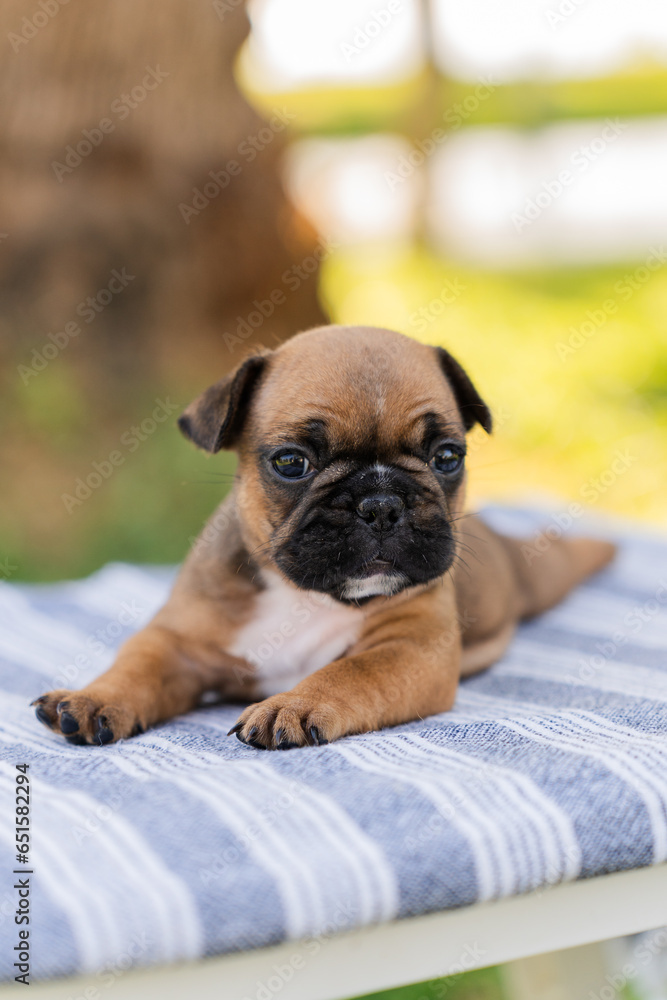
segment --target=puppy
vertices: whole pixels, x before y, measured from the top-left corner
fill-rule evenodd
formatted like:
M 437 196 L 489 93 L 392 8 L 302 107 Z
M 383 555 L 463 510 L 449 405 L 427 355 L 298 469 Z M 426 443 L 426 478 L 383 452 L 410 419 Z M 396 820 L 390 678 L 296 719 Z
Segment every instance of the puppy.
M 210 387 L 188 407 L 178 422 L 183 433 L 206 452 L 235 449 L 239 460 L 235 487 L 206 527 L 184 564 L 168 600 L 148 626 L 124 643 L 112 668 L 79 692 L 56 690 L 35 701 L 38 718 L 74 744 L 104 744 L 127 737 L 194 708 L 210 692 L 224 699 L 251 701 L 230 732 L 258 749 L 282 749 L 317 744 L 442 712 L 453 706 L 459 678 L 489 666 L 503 654 L 520 619 L 543 612 L 612 558 L 615 548 L 607 542 L 581 538 L 549 540 L 538 559 L 525 560 L 520 542 L 497 534 L 472 515 L 464 515 L 466 433 L 477 423 L 490 433 L 492 416 L 462 367 L 445 350 L 423 345 L 388 329 L 329 326 L 298 335 L 276 349 L 247 358 L 233 374 Z

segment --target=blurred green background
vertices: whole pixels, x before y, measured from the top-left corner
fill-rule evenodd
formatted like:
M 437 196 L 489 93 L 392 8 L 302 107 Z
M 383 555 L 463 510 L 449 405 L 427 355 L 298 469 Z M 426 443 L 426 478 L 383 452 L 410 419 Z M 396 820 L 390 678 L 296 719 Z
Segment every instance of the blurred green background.
M 634 262 L 618 267 L 491 274 L 451 265 L 423 248 L 382 248 L 338 251 L 324 266 L 321 291 L 335 321 L 385 325 L 414 335 L 409 315 L 438 297 L 447 280 L 457 279 L 466 291 L 447 309 L 446 322 L 435 316 L 419 339 L 448 347 L 467 368 L 496 413 L 496 430 L 490 440 L 476 430 L 470 452 L 471 503 L 494 499 L 545 502 L 596 498 L 598 510 L 660 524 L 665 522 L 665 453 L 667 418 L 667 274 L 657 273 L 596 335 L 562 361 L 555 346 L 568 340 L 568 327 L 581 325 L 588 309 L 596 309 Z M 202 371 L 201 380 L 174 378 L 138 388 L 117 403 L 123 414 L 101 422 L 89 393 L 71 374 L 64 356 L 23 386 L 10 368 L 0 395 L 0 418 L 8 439 L 3 453 L 6 481 L 0 554 L 7 557 L 17 579 L 48 580 L 85 574 L 114 558 L 153 563 L 178 561 L 224 493 L 234 462 L 227 453 L 211 457 L 195 451 L 180 435 L 174 423 L 179 411 L 216 376 Z M 62 496 L 74 496 L 78 479 L 85 479 L 119 449 L 124 463 L 68 513 Z M 132 452 L 121 440 L 138 441 L 134 428 L 150 417 L 158 398 L 179 408 Z M 608 486 L 605 474 L 619 451 L 628 455 L 628 469 Z
M 449 1000 L 507 1000 L 505 987 L 501 970 L 496 967 L 482 970 L 387 991 L 366 996 L 363 1000 L 444 1000 L 445 996 Z
M 341 246 L 323 261 L 319 295 L 333 321 L 390 326 L 429 343 L 445 345 L 461 360 L 496 413 L 496 433 L 488 440 L 477 428 L 471 447 L 471 504 L 494 500 L 546 503 L 559 509 L 571 500 L 587 502 L 598 511 L 665 525 L 665 456 L 667 433 L 667 269 L 661 267 L 624 302 L 614 289 L 643 262 L 632 258 L 610 265 L 485 270 L 454 262 L 416 237 L 411 243 L 401 240 Z M 16 373 L 26 358 L 23 346 L 4 369 L 0 398 L 4 476 L 0 554 L 6 576 L 28 580 L 50 580 L 87 574 L 112 558 L 161 563 L 179 561 L 228 486 L 234 463 L 228 454 L 209 457 L 195 451 L 180 435 L 174 424 L 180 409 L 219 375 L 208 363 L 167 367 L 138 383 L 121 384 L 110 409 L 96 405 L 96 386 L 81 380 L 76 371 L 76 340 L 25 385 Z M 611 113 L 622 104 L 623 112 L 639 116 L 667 110 L 667 73 L 645 66 L 635 72 L 593 81 L 500 87 L 483 107 L 485 123 L 511 123 L 529 129 L 552 118 Z M 367 90 L 361 104 L 357 87 L 280 94 L 280 105 L 296 109 L 303 135 L 382 127 L 420 99 L 422 76 L 401 84 Z M 80 504 L 72 506 L 63 499 L 119 449 L 123 462 Z M 575 349 L 567 348 L 572 331 L 611 297 L 618 310 Z M 158 398 L 169 400 L 174 412 L 132 450 L 125 443 L 150 415 Z M 474 90 L 460 82 L 439 87 L 440 115 L 453 88 L 458 101 Z M 439 314 L 431 307 L 453 281 L 461 293 Z M 258 108 L 276 106 L 276 95 L 249 91 Z M 608 473 L 619 453 L 626 455 L 626 468 L 618 476 Z

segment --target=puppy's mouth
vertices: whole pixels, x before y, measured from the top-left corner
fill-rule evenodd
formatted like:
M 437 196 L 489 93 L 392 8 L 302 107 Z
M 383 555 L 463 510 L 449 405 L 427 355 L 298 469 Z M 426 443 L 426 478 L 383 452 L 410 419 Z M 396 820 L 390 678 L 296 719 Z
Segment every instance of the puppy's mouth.
M 339 599 L 345 602 L 361 603 L 377 596 L 392 596 L 398 593 L 409 585 L 408 579 L 401 573 L 393 572 L 389 573 L 377 573 L 366 576 L 349 578 L 344 584 Z
M 393 562 L 377 556 L 363 565 L 357 573 L 347 578 L 340 590 L 339 600 L 356 604 L 364 603 L 374 597 L 395 595 L 411 584 L 408 578 L 403 572 L 396 569 Z
M 379 574 L 386 574 L 391 573 L 394 568 L 394 565 L 392 561 L 380 557 L 376 557 L 368 562 L 364 566 L 359 574 L 360 577 L 371 576 Z

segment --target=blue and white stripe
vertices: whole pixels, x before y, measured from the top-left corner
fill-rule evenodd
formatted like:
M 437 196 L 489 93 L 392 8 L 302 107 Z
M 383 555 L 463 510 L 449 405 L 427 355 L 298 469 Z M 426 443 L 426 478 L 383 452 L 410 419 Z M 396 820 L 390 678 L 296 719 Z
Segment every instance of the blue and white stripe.
M 315 936 L 408 915 L 504 897 L 593 874 L 667 860 L 667 586 L 667 540 L 621 531 L 622 551 L 614 566 L 586 584 L 556 609 L 521 628 L 508 654 L 492 670 L 463 682 L 454 711 L 387 731 L 281 754 L 261 754 L 224 735 L 239 713 L 235 707 L 209 706 L 125 743 L 101 748 L 74 748 L 38 725 L 27 703 L 50 687 L 63 670 L 75 666 L 77 688 L 107 668 L 118 645 L 149 618 L 165 597 L 172 572 L 112 564 L 84 581 L 41 587 L 0 583 L 0 975 L 11 979 L 14 921 L 8 917 L 15 855 L 13 817 L 15 764 L 30 763 L 33 882 L 33 972 L 38 978 L 165 962 L 267 945 L 289 938 Z M 491 516 L 500 527 L 532 533 L 540 519 L 534 512 L 496 511 Z

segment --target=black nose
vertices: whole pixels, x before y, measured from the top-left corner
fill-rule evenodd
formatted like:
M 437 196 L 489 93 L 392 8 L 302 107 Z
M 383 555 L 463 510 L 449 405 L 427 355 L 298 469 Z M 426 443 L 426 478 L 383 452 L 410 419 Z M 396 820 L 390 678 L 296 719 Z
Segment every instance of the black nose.
M 357 507 L 357 513 L 363 520 L 380 530 L 385 530 L 394 525 L 401 519 L 404 509 L 404 502 L 396 495 L 379 494 L 363 498 Z

